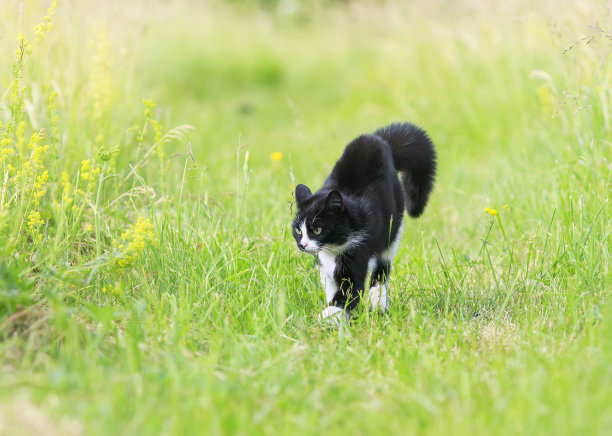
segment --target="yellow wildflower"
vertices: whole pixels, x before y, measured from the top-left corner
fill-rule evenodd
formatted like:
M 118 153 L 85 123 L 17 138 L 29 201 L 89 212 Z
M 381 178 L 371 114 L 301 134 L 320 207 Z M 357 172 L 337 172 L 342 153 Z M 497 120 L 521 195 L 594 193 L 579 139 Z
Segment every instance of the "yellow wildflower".
M 8 159 L 10 155 L 11 155 L 16 151 L 12 148 L 8 146 L 12 144 L 13 141 L 12 138 L 5 138 L 1 140 L 0 141 L 0 165 L 4 163 L 4 161 Z
M 52 123 L 52 135 L 53 139 L 57 139 L 59 135 L 59 131 L 58 126 L 59 115 L 55 114 L 55 112 L 57 105 L 57 101 L 56 101 L 58 94 L 56 91 L 52 91 L 49 96 L 47 109 Z
M 152 126 L 154 127 L 155 137 L 154 141 L 157 143 L 160 143 L 163 137 L 163 125 L 161 124 L 156 120 L 152 119 L 151 122 Z M 158 149 L 162 146 L 159 144 Z
M 151 116 L 151 109 L 155 108 L 156 105 L 155 104 L 151 99 L 144 99 L 143 97 L 142 102 L 145 107 L 145 111 L 144 113 L 146 118 L 150 118 Z
M 36 25 L 34 29 L 35 31 L 35 35 L 34 44 L 40 43 L 43 39 L 46 33 L 50 31 L 53 27 L 53 24 L 51 22 L 51 16 L 53 16 L 57 7 L 57 0 L 55 0 L 47 10 L 47 14 L 44 18 L 44 21 Z
M 21 120 L 23 121 L 18 122 L 16 127 L 15 132 L 16 143 L 15 143 L 17 150 L 21 151 L 25 145 L 25 133 L 27 125 L 25 121 Z
M 48 174 L 49 174 L 47 170 L 44 170 L 42 174 L 40 174 L 37 178 L 37 188 L 39 188 L 47 182 L 48 178 Z
M 91 168 L 91 160 L 82 160 L 80 170 L 80 178 L 83 180 L 88 181 L 90 177 L 90 173 L 89 172 Z
M 119 253 L 114 262 L 120 267 L 124 267 L 128 266 L 136 261 L 148 243 L 155 245 L 157 241 L 155 237 L 153 224 L 146 218 L 140 217 L 134 225 L 121 234 L 121 243 L 115 243 Z
M 270 158 L 274 161 L 278 161 L 282 160 L 283 156 L 283 155 L 281 152 L 277 151 L 270 153 Z
M 40 198 L 46 194 L 46 189 L 38 189 L 38 190 L 34 192 L 35 205 L 36 204 L 40 204 L 38 203 L 40 199 Z
M 40 133 L 33 133 L 28 144 L 28 148 L 34 150 L 39 143 L 40 143 L 42 138 L 41 137 L 39 134 Z
M 105 294 L 114 295 L 118 295 L 121 288 L 122 287 L 118 284 L 114 284 L 116 285 L 103 286 L 102 288 L 102 292 Z
M 66 206 L 73 202 L 72 201 L 71 192 L 71 184 L 69 179 L 69 175 L 66 171 L 62 171 L 60 179 L 60 183 L 62 187 L 62 200 Z
M 41 218 L 41 216 L 39 212 L 33 209 L 28 216 L 27 221 L 27 227 L 29 232 L 33 239 L 38 241 L 42 240 L 42 236 L 39 232 L 39 226 L 45 223 Z

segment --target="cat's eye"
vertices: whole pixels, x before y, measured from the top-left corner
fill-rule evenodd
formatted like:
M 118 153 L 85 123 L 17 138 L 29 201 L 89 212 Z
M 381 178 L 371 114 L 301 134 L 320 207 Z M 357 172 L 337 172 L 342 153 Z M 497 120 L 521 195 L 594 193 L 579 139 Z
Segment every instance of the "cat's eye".
M 302 233 L 300 229 L 296 227 L 295 230 L 298 235 L 301 235 Z
M 318 228 L 314 228 L 313 231 L 314 234 L 317 235 L 321 234 L 322 229 L 320 228 L 322 227 L 316 227 Z

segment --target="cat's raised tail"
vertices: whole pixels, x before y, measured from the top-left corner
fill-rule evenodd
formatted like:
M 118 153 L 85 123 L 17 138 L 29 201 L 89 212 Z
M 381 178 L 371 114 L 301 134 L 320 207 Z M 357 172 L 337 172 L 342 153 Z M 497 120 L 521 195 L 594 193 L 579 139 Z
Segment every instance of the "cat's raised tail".
M 432 141 L 424 130 L 410 123 L 393 123 L 380 129 L 373 133 L 386 141 L 391 149 L 395 168 L 401 173 L 405 200 L 405 206 L 410 216 L 414 218 L 421 216 L 426 205 L 433 187 L 436 171 L 436 155 Z

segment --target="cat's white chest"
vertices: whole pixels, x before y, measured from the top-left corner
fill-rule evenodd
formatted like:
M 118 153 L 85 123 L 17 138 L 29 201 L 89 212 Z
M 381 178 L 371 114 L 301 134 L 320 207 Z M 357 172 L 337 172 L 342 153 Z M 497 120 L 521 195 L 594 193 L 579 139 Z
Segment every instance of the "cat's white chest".
M 321 281 L 325 289 L 326 296 L 326 300 L 328 303 L 332 301 L 337 291 L 337 287 L 336 283 L 334 279 L 334 274 L 336 267 L 336 259 L 331 255 L 325 252 L 321 251 L 318 255 L 320 267 L 320 275 Z

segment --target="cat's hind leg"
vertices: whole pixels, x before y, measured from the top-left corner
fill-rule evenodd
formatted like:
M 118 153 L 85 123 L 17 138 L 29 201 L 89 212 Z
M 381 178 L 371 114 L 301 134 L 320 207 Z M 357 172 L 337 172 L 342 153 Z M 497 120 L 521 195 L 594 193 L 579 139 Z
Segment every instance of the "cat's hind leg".
M 388 307 L 387 290 L 387 285 L 386 285 L 388 278 L 391 264 L 381 257 L 377 258 L 371 275 L 370 286 L 367 294 L 367 298 L 373 310 L 379 309 L 383 311 L 386 311 Z
M 401 235 L 401 224 L 394 239 L 389 245 L 380 255 L 371 259 L 372 267 L 372 271 L 370 283 L 370 288 L 367 295 L 372 309 L 381 309 L 384 313 L 388 308 L 388 300 L 387 283 L 389 278 L 392 262 L 398 247 Z

